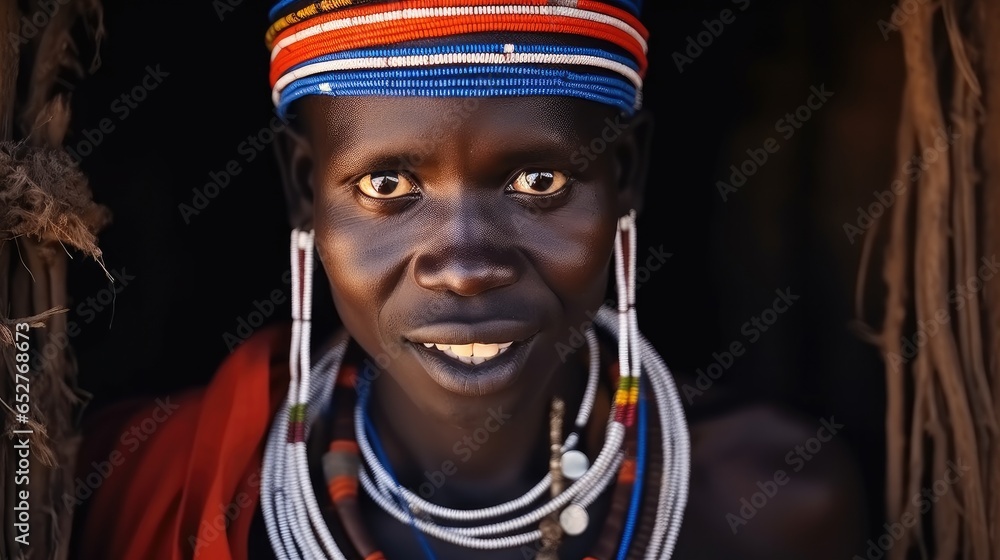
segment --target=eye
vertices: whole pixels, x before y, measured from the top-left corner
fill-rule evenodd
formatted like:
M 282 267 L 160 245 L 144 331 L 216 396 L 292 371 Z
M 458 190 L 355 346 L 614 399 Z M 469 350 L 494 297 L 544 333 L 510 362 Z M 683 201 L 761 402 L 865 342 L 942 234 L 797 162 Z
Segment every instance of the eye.
M 520 173 L 513 182 L 510 187 L 517 192 L 534 195 L 547 195 L 556 193 L 563 189 L 566 185 L 568 181 L 568 177 L 563 173 L 556 171 L 526 171 Z
M 413 193 L 415 189 L 412 183 L 403 175 L 393 171 L 384 171 L 365 175 L 359 182 L 357 187 L 363 194 L 376 199 L 388 199 L 399 198 Z

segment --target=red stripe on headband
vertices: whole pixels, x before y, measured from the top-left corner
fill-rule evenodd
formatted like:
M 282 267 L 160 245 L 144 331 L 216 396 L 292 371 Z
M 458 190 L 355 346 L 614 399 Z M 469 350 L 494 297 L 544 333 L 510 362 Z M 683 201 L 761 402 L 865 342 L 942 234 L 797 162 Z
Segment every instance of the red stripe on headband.
M 293 67 L 323 55 L 355 49 L 389 45 L 416 40 L 485 32 L 544 33 L 577 35 L 605 41 L 617 45 L 631 54 L 638 63 L 640 76 L 644 75 L 648 65 L 646 54 L 633 36 L 618 28 L 608 24 L 566 16 L 549 16 L 541 19 L 536 15 L 527 14 L 431 17 L 373 23 L 318 34 L 283 48 L 271 62 L 270 83 L 272 88 L 279 78 Z
M 405 0 L 395 2 L 346 8 L 317 15 L 303 20 L 283 30 L 268 46 L 271 50 L 276 43 L 292 34 L 315 25 L 333 21 L 408 9 L 490 6 L 527 6 L 554 7 L 549 0 Z M 626 11 L 596 0 L 579 0 L 574 8 L 603 14 L 620 20 L 632 27 L 646 40 L 649 36 L 649 32 L 637 18 Z

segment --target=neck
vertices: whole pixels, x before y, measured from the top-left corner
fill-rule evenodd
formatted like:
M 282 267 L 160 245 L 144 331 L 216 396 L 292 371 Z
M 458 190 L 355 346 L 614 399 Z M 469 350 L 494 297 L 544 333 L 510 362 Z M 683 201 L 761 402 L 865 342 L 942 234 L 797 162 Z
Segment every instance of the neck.
M 375 384 L 370 414 L 392 468 L 401 484 L 430 502 L 449 507 L 472 509 L 498 504 L 518 497 L 535 485 L 548 471 L 550 448 L 550 411 L 552 398 L 557 395 L 565 400 L 564 434 L 571 431 L 586 385 L 586 363 L 571 360 L 551 376 L 551 384 L 529 401 L 520 402 L 517 411 L 484 402 L 482 412 L 457 425 L 429 418 L 391 381 Z

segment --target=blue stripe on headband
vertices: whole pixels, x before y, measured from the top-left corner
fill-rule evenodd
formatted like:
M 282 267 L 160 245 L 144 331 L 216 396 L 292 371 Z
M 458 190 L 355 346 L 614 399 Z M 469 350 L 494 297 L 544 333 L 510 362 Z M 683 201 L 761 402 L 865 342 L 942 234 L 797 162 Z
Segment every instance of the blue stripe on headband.
M 269 20 L 272 24 L 277 18 L 279 13 L 286 7 L 295 0 L 280 0 L 270 9 L 268 13 Z
M 448 86 L 467 76 L 485 85 L 507 86 L 516 81 L 522 84 L 530 84 L 531 80 L 543 80 L 548 84 L 556 85 L 561 82 L 569 86 L 590 86 L 614 89 L 635 99 L 636 90 L 629 82 L 617 77 L 575 73 L 567 70 L 550 69 L 529 67 L 514 67 L 498 65 L 474 65 L 472 66 L 340 72 L 332 72 L 304 78 L 297 80 L 292 84 L 304 83 L 308 84 L 317 83 L 343 84 L 348 83 L 367 85 L 376 83 L 391 87 L 398 82 L 418 80 L 425 84 L 419 87 Z
M 633 85 L 622 78 L 575 73 L 567 71 L 536 68 L 512 68 L 508 66 L 474 66 L 466 67 L 364 72 L 333 72 L 296 80 L 284 90 L 277 112 L 284 117 L 291 102 L 308 95 L 413 97 L 502 97 L 525 96 L 567 96 L 580 98 L 614 106 L 628 114 L 635 113 L 637 92 Z
M 451 44 L 425 47 L 387 48 L 375 48 L 359 49 L 319 56 L 291 67 L 288 72 L 319 62 L 357 58 L 412 56 L 420 56 L 444 54 L 489 53 L 503 54 L 507 45 L 503 44 Z M 516 44 L 514 53 L 595 56 L 620 63 L 638 72 L 639 66 L 633 59 L 601 49 L 559 45 L 524 45 Z

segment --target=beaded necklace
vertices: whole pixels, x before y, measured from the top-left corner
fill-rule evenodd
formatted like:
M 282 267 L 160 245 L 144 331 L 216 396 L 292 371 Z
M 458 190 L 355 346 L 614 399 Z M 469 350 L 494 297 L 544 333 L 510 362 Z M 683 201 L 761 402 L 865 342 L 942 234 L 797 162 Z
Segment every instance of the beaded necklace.
M 655 407 L 647 413 L 644 398 L 639 399 L 638 430 L 630 430 L 628 439 L 623 426 L 612 419 L 609 423 L 623 427 L 618 434 L 612 434 L 615 453 L 603 468 L 596 459 L 588 472 L 597 472 L 602 480 L 591 487 L 577 503 L 586 507 L 615 481 L 611 509 L 600 538 L 589 559 L 628 558 L 637 525 L 644 524 L 651 529 L 644 559 L 669 559 L 679 530 L 680 514 L 686 502 L 689 449 L 684 424 L 679 438 L 670 425 L 683 419 L 676 391 L 665 367 L 648 358 L 656 355 L 645 340 L 640 340 L 643 369 L 650 371 L 638 387 L 649 394 Z M 354 553 L 367 560 L 383 557 L 362 522 L 357 500 L 359 484 L 375 500 L 383 494 L 373 479 L 379 476 L 364 469 L 360 440 L 364 418 L 356 390 L 351 390 L 352 376 L 341 377 L 330 372 L 338 372 L 349 341 L 345 336 L 314 366 L 314 377 L 326 380 L 310 387 L 309 416 L 301 425 L 308 426 L 327 402 L 336 416 L 332 443 L 322 462 L 329 495 Z M 317 518 L 322 520 L 304 461 L 296 466 L 296 453 L 287 453 L 288 431 L 292 414 L 279 414 L 267 442 L 261 504 L 271 541 L 278 558 L 346 558 L 324 523 L 320 526 L 311 520 L 308 510 L 315 506 Z M 535 524 L 570 501 L 557 498 L 523 516 L 520 523 L 500 522 L 492 526 L 464 528 L 458 533 L 465 545 L 496 541 L 495 546 L 474 548 L 507 548 L 529 545 L 541 538 L 540 532 L 531 532 L 531 537 L 511 538 L 503 533 L 524 524 L 524 518 Z M 613 335 L 617 321 L 612 310 L 604 309 L 598 315 L 596 324 Z M 424 534 L 440 538 L 445 532 L 415 515 L 412 522 Z M 642 436 L 661 445 L 649 445 L 642 462 L 630 448 L 642 452 L 646 447 L 636 442 Z M 643 488 L 661 488 L 656 500 L 650 491 L 646 500 L 640 500 Z M 401 523 L 410 524 L 411 518 L 404 511 Z M 388 512 L 395 506 L 390 503 L 378 504 Z M 418 509 L 419 516 L 432 513 Z M 651 430 L 640 429 L 645 421 Z
M 342 367 L 331 402 L 320 414 L 317 436 L 329 441 L 322 459 L 325 490 L 320 507 L 336 514 L 347 546 L 341 548 L 346 555 L 371 560 L 383 557 L 362 519 L 358 504 L 359 476 L 375 477 L 365 471 L 362 447 L 367 446 L 391 476 L 391 469 L 386 461 L 369 420 L 363 416 L 367 429 L 357 430 L 358 409 L 364 407 L 366 373 L 357 374 L 354 365 L 347 364 Z M 644 399 L 639 399 L 639 430 L 627 432 L 625 447 L 625 456 L 616 472 L 614 487 L 611 491 L 609 510 L 587 559 L 639 558 L 640 547 L 650 538 L 650 524 L 643 530 L 630 520 L 643 508 L 648 515 L 655 514 L 656 500 L 647 500 L 640 505 L 639 497 L 644 480 L 654 486 L 658 485 L 662 473 L 656 464 L 644 470 L 644 454 L 656 459 L 657 453 L 644 453 L 641 442 L 645 435 L 642 426 L 647 416 L 651 417 L 650 435 L 655 439 L 659 434 L 659 423 L 654 411 L 647 414 Z M 554 440 L 553 452 L 563 456 L 568 445 L 575 446 L 588 426 L 585 419 L 589 416 L 587 403 L 594 404 L 594 397 L 599 389 L 600 368 L 591 366 L 587 387 L 576 422 L 569 425 L 576 429 L 564 440 Z M 566 470 L 571 474 L 566 480 L 578 478 L 580 463 L 563 461 L 560 468 L 547 475 L 544 482 Z M 426 519 L 431 514 L 437 515 L 448 509 L 426 502 L 431 509 L 414 508 L 413 515 Z M 538 560 L 559 556 L 546 556 L 540 545 L 521 546 L 522 553 L 535 553 Z M 609 364 L 605 378 L 613 387 L 617 376 L 617 364 Z M 591 357 L 595 357 L 597 340 L 589 330 L 586 337 L 591 344 Z M 368 431 L 371 442 L 359 445 L 359 435 Z M 560 426 L 553 424 L 551 437 L 563 433 Z M 589 362 L 594 366 L 600 365 L 597 360 Z M 424 556 L 433 560 L 433 553 Z

